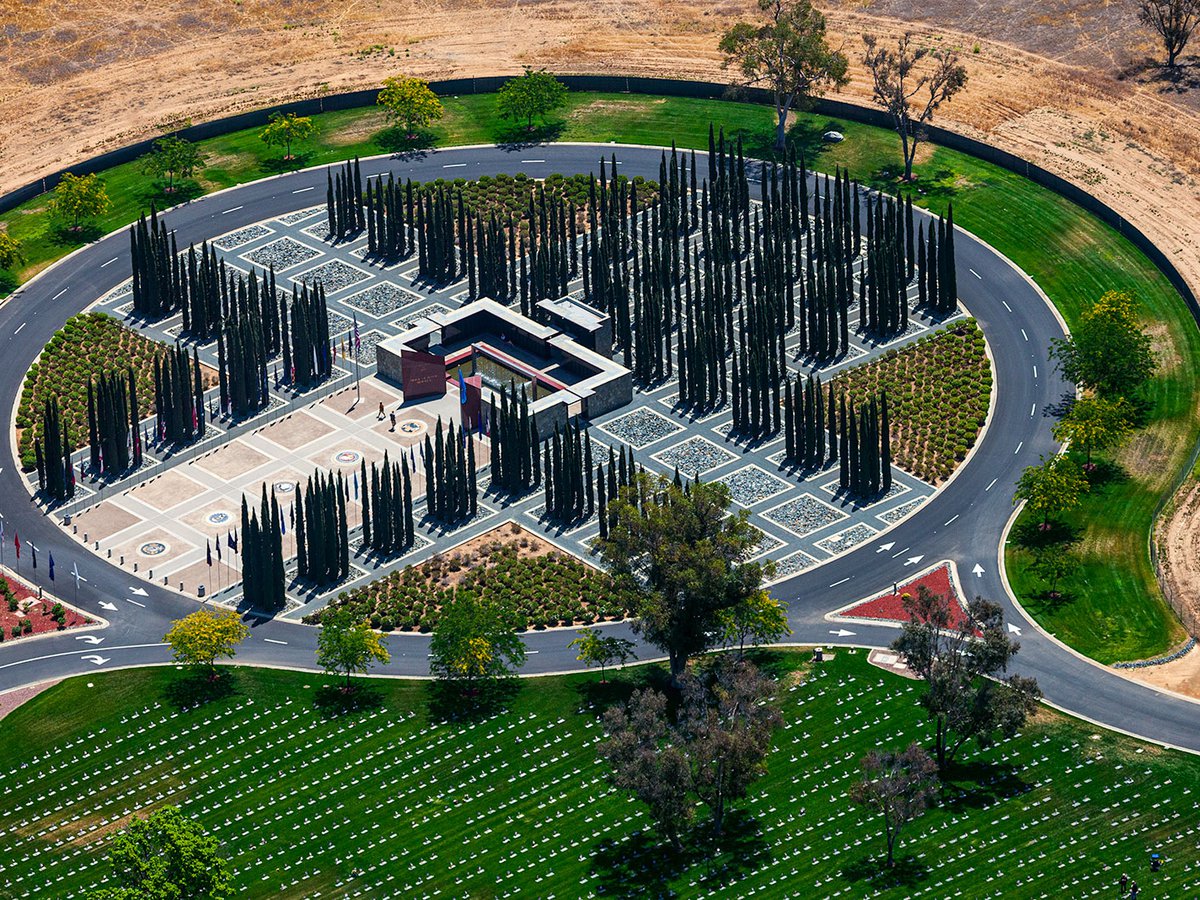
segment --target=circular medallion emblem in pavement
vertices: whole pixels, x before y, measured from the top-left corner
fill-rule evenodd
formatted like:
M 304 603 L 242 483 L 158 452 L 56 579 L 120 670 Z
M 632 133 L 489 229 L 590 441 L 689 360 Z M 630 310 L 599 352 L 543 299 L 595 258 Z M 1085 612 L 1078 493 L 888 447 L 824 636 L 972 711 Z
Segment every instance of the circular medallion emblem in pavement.
M 164 542 L 152 541 L 142 544 L 139 548 L 139 552 L 142 556 L 149 557 L 156 557 L 167 552 L 168 547 Z
M 294 492 L 296 488 L 295 483 L 288 481 L 280 481 L 274 483 L 272 486 L 273 491 L 279 494 L 288 494 Z
M 216 526 L 225 525 L 231 521 L 231 517 L 229 513 L 225 511 L 216 511 L 206 516 L 206 521 L 210 524 Z
M 333 460 L 337 465 L 352 465 L 360 462 L 363 458 L 362 453 L 354 450 L 343 450 L 334 455 Z
M 415 420 L 406 420 L 401 422 L 397 426 L 397 430 L 406 435 L 416 435 L 424 432 L 428 429 L 425 423 Z

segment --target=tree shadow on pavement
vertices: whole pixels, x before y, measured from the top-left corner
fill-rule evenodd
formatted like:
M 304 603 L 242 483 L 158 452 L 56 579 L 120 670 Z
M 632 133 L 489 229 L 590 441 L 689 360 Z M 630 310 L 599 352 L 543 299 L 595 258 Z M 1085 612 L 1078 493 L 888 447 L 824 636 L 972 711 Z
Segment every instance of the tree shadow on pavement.
M 558 121 L 535 126 L 532 130 L 520 125 L 513 124 L 503 129 L 496 137 L 496 143 L 500 149 L 509 152 L 525 150 L 539 145 L 559 140 L 565 130 L 566 122 Z

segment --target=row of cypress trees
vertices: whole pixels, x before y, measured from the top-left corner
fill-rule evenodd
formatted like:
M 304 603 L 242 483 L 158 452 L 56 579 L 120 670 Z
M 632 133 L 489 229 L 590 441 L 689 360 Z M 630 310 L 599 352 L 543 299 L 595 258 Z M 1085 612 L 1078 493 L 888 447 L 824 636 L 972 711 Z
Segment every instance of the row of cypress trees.
M 918 234 L 917 277 L 919 306 L 928 308 L 939 315 L 949 315 L 957 309 L 957 282 L 954 258 L 954 239 L 953 206 L 949 203 L 946 217 L 939 217 L 935 226 L 931 222 L 926 239 L 924 235 L 924 222 Z
M 170 444 L 184 444 L 203 438 L 206 428 L 206 415 L 203 379 L 195 346 L 190 361 L 187 351 L 178 342 L 154 362 L 154 379 L 156 422 L 156 433 L 158 440 Z
M 477 484 L 474 436 L 464 429 L 457 429 L 452 421 L 445 430 L 439 416 L 433 441 L 426 433 L 423 451 L 427 512 L 432 520 L 444 523 L 454 523 L 466 518 L 475 516 L 477 512 Z
M 345 479 L 340 471 L 335 475 L 318 471 L 308 478 L 302 497 L 298 489 L 295 504 L 295 536 L 297 552 L 297 569 L 299 577 L 320 585 L 338 582 L 349 574 L 349 544 L 346 511 L 346 490 Z
M 601 538 L 607 538 L 611 523 L 608 508 L 609 502 L 617 497 L 619 489 L 630 484 L 636 471 L 641 467 L 635 464 L 632 449 L 622 445 L 618 454 L 610 445 L 607 465 L 602 461 L 596 464 L 595 477 L 595 484 L 600 533 Z
M 387 451 L 380 467 L 373 462 L 368 481 L 365 459 L 362 463 L 362 545 L 385 555 L 397 554 L 412 548 L 415 539 L 412 486 L 408 458 L 402 454 L 400 463 L 390 462 Z
M 52 395 L 46 398 L 43 410 L 42 427 L 38 438 L 35 442 L 35 454 L 39 488 L 53 500 L 60 502 L 75 496 L 75 476 L 70 457 L 72 445 L 68 427 L 62 421 L 57 397 Z
M 490 461 L 491 483 L 494 487 L 515 494 L 520 494 L 539 484 L 541 480 L 539 445 L 536 424 L 530 412 L 528 394 L 523 386 L 519 391 L 514 383 L 500 391 L 500 404 L 494 408 L 494 417 L 490 427 Z
M 282 521 L 279 505 L 273 488 L 269 500 L 264 483 L 259 511 L 252 511 L 244 494 L 242 499 L 240 549 L 241 554 L 243 594 L 248 601 L 267 610 L 281 610 L 286 604 L 286 590 L 282 543 Z
M 109 474 L 124 472 L 132 465 L 136 468 L 141 465 L 143 456 L 139 419 L 136 381 L 133 370 L 130 366 L 125 373 L 102 373 L 99 378 L 89 382 L 87 389 L 87 414 L 89 437 L 91 470 L 96 473 Z
M 804 468 L 816 469 L 822 467 L 828 459 L 836 459 L 838 455 L 838 436 L 833 385 L 829 387 L 827 403 L 819 377 L 810 376 L 785 381 L 783 403 L 784 411 L 785 458 Z
M 890 426 L 886 394 L 881 393 L 865 400 L 855 409 L 852 405 L 848 414 L 845 395 L 840 402 L 842 448 L 839 477 L 840 487 L 854 497 L 873 497 L 888 491 L 892 487 Z
M 327 171 L 327 212 L 329 232 L 332 240 L 340 241 L 365 229 L 367 217 L 363 206 L 364 194 L 359 160 L 357 157 L 351 161 L 346 161 L 340 170 L 330 167 Z
M 576 417 L 574 423 L 568 422 L 562 432 L 556 423 L 554 434 L 543 445 L 545 480 L 545 513 L 550 519 L 565 523 L 589 517 L 594 513 L 596 496 L 591 474 L 593 467 L 591 438 L 580 418 Z

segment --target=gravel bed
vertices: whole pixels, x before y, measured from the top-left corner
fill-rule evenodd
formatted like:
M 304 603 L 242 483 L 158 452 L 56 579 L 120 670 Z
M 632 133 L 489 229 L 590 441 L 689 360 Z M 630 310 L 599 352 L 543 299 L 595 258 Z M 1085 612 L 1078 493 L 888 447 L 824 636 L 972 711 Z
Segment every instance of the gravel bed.
M 791 485 L 787 482 L 770 474 L 755 465 L 749 465 L 719 479 L 730 488 L 732 499 L 742 506 L 749 507 L 789 489 Z
M 834 536 L 816 542 L 817 546 L 833 555 L 839 554 L 869 539 L 877 533 L 876 529 L 863 523 L 859 523 Z
M 856 508 L 874 505 L 886 501 L 910 490 L 907 486 L 894 480 L 892 484 L 886 493 L 878 497 L 867 498 L 865 503 L 861 498 L 847 497 Z M 821 486 L 823 491 L 832 496 L 838 496 L 841 490 L 839 481 L 831 481 Z
M 292 281 L 302 284 L 312 285 L 318 283 L 323 284 L 327 293 L 332 294 L 353 286 L 371 278 L 371 274 L 340 260 L 335 259 L 292 277 Z
M 786 502 L 761 514 L 768 519 L 798 535 L 803 536 L 847 517 L 845 514 L 807 494 Z
M 327 217 L 312 225 L 302 229 L 302 233 L 324 242 L 328 242 L 331 235 Z
M 784 578 L 805 570 L 816 564 L 816 560 L 801 550 L 776 561 L 776 579 Z
M 325 205 L 323 204 L 292 212 L 278 217 L 274 220 L 285 225 L 293 225 L 310 218 L 319 213 L 324 213 L 326 209 Z
M 111 291 L 102 298 L 101 303 L 109 303 L 114 302 L 121 298 L 132 294 L 132 282 L 130 279 Z
M 331 310 L 328 312 L 329 328 L 329 336 L 332 340 L 348 332 L 352 331 L 353 325 L 353 319 Z
M 695 436 L 658 453 L 653 457 L 670 470 L 679 469 L 681 473 L 690 477 L 698 474 L 702 474 L 736 459 L 737 455 L 715 444 L 703 437 Z
M 780 547 L 784 546 L 784 542 L 772 535 L 768 534 L 760 529 L 755 528 L 759 536 L 754 545 L 744 554 L 744 559 L 748 560 L 757 558 L 774 551 Z
M 388 335 L 376 330 L 360 332 L 360 338 L 361 346 L 359 350 L 359 364 L 371 365 L 376 362 L 378 344 L 387 339 Z M 349 362 L 353 366 L 353 357 Z
M 901 520 L 924 504 L 926 498 L 918 498 L 900 505 L 891 510 L 878 514 L 877 518 L 889 524 L 893 524 Z
M 229 233 L 213 240 L 213 246 L 226 251 L 245 245 L 274 233 L 274 230 L 260 224 L 254 224 Z
M 320 256 L 322 252 L 289 237 L 282 237 L 245 254 L 241 254 L 241 258 L 258 266 L 265 271 L 273 266 L 276 273 L 296 266 Z
M 640 449 L 684 430 L 683 426 L 648 408 L 642 407 L 615 419 L 599 427 L 605 432 L 635 449 Z
M 390 324 L 398 328 L 408 328 L 418 319 L 425 317 L 429 315 L 446 313 L 451 310 L 442 304 L 438 303 L 434 303 L 419 310 L 411 312 L 392 321 Z
M 343 299 L 339 302 L 377 318 L 382 318 L 412 304 L 425 299 L 422 295 L 409 291 L 387 282 L 381 282 Z

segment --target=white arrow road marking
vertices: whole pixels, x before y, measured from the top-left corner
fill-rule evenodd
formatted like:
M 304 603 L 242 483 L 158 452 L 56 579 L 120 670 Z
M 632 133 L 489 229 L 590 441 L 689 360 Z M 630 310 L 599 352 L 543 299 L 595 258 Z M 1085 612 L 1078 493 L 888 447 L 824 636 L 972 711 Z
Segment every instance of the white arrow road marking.
M 1017 626 L 1013 625 L 1012 623 L 1008 623 L 1007 626 L 1009 632 L 1019 635 L 1021 634 L 1021 629 Z
M 81 635 L 74 638 L 79 641 L 84 641 L 92 645 L 97 645 L 103 642 L 104 638 L 93 635 Z
M 141 608 L 145 608 L 145 604 L 139 602 L 128 598 L 124 598 L 127 602 L 132 604 Z
M 88 655 L 79 657 L 81 660 L 85 660 L 93 663 L 98 666 L 102 665 L 108 662 L 110 658 L 106 658 L 99 655 Z
M 287 641 L 275 640 L 277 639 L 264 638 L 264 642 L 281 645 L 287 645 Z
M 110 611 L 115 611 L 119 608 L 116 605 L 105 601 L 100 601 L 99 606 L 103 609 Z
M 847 582 L 851 579 L 847 577 L 831 584 L 830 587 L 835 587 Z
M 894 546 L 895 542 L 894 541 L 890 541 L 879 546 L 876 552 L 878 553 L 891 550 Z
M 908 558 L 904 564 L 905 567 L 911 566 L 919 563 L 923 559 L 923 555 L 919 555 L 912 557 Z
M 976 563 L 971 571 L 978 577 L 982 577 L 985 570 L 983 568 L 980 564 Z
M 61 657 L 73 656 L 79 651 L 66 651 L 30 658 L 17 660 L 9 663 L 0 664 L 0 669 Z M 161 647 L 167 647 L 165 643 L 159 642 L 157 643 L 150 643 L 110 646 L 108 651 Z
M 148 596 L 148 592 L 144 589 L 139 587 L 129 587 L 130 592 L 137 596 L 145 597 Z
M 829 633 L 840 637 L 853 636 L 857 633 L 844 629 L 839 629 L 837 630 L 830 630 Z

